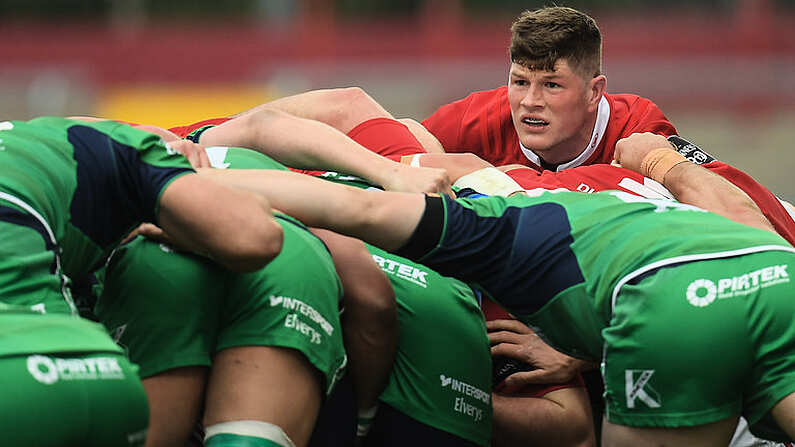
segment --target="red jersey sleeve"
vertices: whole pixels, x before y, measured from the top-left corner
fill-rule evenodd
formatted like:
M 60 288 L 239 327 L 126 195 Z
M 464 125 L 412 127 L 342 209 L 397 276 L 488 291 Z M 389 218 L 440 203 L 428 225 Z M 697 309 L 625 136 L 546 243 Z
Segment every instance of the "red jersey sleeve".
M 774 194 L 747 174 L 732 166 L 717 160 L 694 144 L 674 134 L 667 139 L 676 147 L 678 152 L 686 157 L 689 161 L 698 164 L 723 177 L 741 189 L 755 202 L 762 212 L 778 233 L 788 241 L 791 245 L 795 245 L 795 223 L 789 213 Z
M 766 188 L 757 182 L 749 175 L 725 163 L 716 160 L 704 165 L 705 168 L 722 176 L 741 189 L 758 205 L 764 215 L 773 226 L 779 235 L 785 238 L 791 245 L 795 246 L 795 222 L 776 196 Z
M 178 126 L 167 129 L 180 137 L 180 138 L 184 138 L 194 131 L 202 127 L 212 125 L 219 125 L 233 118 L 227 117 L 222 117 L 220 118 L 214 118 L 201 121 L 189 125 L 183 126 Z
M 655 103 L 645 98 L 630 94 L 605 94 L 610 110 L 610 116 L 602 138 L 597 149 L 583 165 L 600 164 L 608 164 L 612 162 L 615 146 L 618 140 L 634 133 L 650 132 L 668 137 L 676 134 L 675 128 Z

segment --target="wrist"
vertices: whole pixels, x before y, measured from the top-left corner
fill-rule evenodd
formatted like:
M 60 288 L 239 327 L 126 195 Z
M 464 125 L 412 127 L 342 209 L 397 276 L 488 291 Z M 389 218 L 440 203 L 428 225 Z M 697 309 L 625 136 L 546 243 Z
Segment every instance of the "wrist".
M 640 172 L 641 174 L 658 182 L 664 185 L 665 176 L 676 166 L 688 161 L 685 157 L 676 151 L 669 148 L 657 148 L 649 152 L 642 160 L 640 166 Z

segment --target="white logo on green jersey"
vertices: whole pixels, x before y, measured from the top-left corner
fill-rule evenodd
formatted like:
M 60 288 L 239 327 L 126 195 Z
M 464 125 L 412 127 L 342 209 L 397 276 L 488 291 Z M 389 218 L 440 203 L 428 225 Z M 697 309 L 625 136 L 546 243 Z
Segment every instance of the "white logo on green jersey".
M 688 287 L 686 293 L 686 298 L 693 306 L 700 307 L 707 306 L 715 300 L 717 295 L 717 287 L 712 281 L 705 279 L 699 279 L 692 282 Z
M 635 408 L 635 400 L 638 399 L 650 408 L 657 408 L 661 407 L 659 394 L 648 384 L 655 370 L 637 370 L 627 369 L 625 372 L 625 382 L 626 400 L 627 408 Z M 635 373 L 640 374 L 635 381 Z
M 686 297 L 691 304 L 698 307 L 703 307 L 709 305 L 716 299 L 725 299 L 750 294 L 764 288 L 786 283 L 790 281 L 787 270 L 788 264 L 770 266 L 750 272 L 738 276 L 720 279 L 716 282 L 706 279 L 699 279 L 692 282 L 686 292 Z
M 32 355 L 27 358 L 27 367 L 30 374 L 38 381 L 45 384 L 52 384 L 60 380 L 68 381 L 75 380 L 110 380 L 125 379 L 124 374 L 116 358 L 108 357 L 74 358 L 56 358 L 38 355 Z
M 228 168 L 232 164 L 225 161 L 229 148 L 220 146 L 214 146 L 205 148 L 208 158 L 212 167 L 219 169 L 224 169 Z
M 440 378 L 442 388 L 449 386 L 451 390 L 467 396 L 470 396 L 486 404 L 490 403 L 491 394 L 465 382 L 456 379 L 442 374 Z
M 320 326 L 330 337 L 334 330 L 333 326 L 316 310 L 311 306 L 298 299 L 284 296 L 279 296 L 271 295 L 269 299 L 271 307 L 281 306 L 286 309 L 295 311 L 310 318 L 314 322 Z
M 428 284 L 426 277 L 428 273 L 413 266 L 401 263 L 391 259 L 386 258 L 373 254 L 372 256 L 375 261 L 383 271 L 398 278 L 409 281 L 424 288 L 427 288 Z
M 654 212 L 662 212 L 671 210 L 682 211 L 687 211 L 708 212 L 700 208 L 671 200 L 659 199 L 653 199 L 642 197 L 619 191 L 611 191 L 610 195 L 614 196 L 627 203 L 646 203 L 654 205 L 658 208 Z
M 0 122 L 0 131 L 8 130 L 12 130 L 14 127 L 13 123 L 12 123 L 8 121 L 3 121 L 5 122 Z

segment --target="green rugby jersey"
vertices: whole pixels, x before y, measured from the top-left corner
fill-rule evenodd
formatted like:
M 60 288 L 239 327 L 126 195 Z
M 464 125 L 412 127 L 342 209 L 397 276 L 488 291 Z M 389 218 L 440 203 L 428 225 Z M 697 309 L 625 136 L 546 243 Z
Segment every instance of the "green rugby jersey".
M 598 359 L 601 353 L 601 331 L 610 319 L 613 300 L 622 285 L 660 267 L 685 262 L 725 257 L 770 250 L 794 251 L 786 241 L 776 234 L 746 226 L 698 208 L 673 201 L 648 199 L 617 191 L 608 191 L 592 194 L 547 191 L 536 196 L 490 197 L 458 200 L 444 199 L 446 211 L 444 232 L 437 247 L 417 260 L 445 274 L 476 284 L 513 314 L 545 336 L 553 345 L 576 356 Z
M 52 117 L 44 117 L 27 121 L 7 121 L 0 124 L 0 206 L 34 216 L 50 233 L 61 256 L 63 273 L 72 278 L 89 273 L 129 231 L 142 221 L 155 222 L 160 194 L 169 183 L 179 175 L 193 171 L 185 158 L 164 145 L 160 137 L 114 121 L 85 122 Z

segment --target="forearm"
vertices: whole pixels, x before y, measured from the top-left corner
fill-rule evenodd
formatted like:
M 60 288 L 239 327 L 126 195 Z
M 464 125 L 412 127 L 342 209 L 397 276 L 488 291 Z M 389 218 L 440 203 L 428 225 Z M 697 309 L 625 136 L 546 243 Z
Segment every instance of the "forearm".
M 384 185 L 401 170 L 407 167 L 370 151 L 327 124 L 317 121 L 302 118 L 274 110 L 263 110 L 256 114 L 242 116 L 205 131 L 200 138 L 203 145 L 222 145 L 248 147 L 271 157 L 293 168 L 336 171 L 359 176 L 375 184 Z
M 423 194 L 368 191 L 329 182 L 305 175 L 282 171 L 268 170 L 234 170 L 200 169 L 199 174 L 222 184 L 252 191 L 266 198 L 274 209 L 280 210 L 300 220 L 307 225 L 331 230 L 364 240 L 386 250 L 393 250 L 405 245 L 413 233 L 425 209 Z
M 161 196 L 157 222 L 166 232 L 173 243 L 177 246 L 212 258 L 229 269 L 236 271 L 253 271 L 261 268 L 276 256 L 281 249 L 283 235 L 281 227 L 274 220 L 267 201 L 257 195 L 216 184 L 194 174 L 187 174 L 176 179 L 167 186 Z M 195 216 L 204 216 L 200 220 Z
M 751 198 L 739 188 L 724 178 L 700 166 L 688 162 L 677 164 L 668 171 L 663 180 L 663 184 L 674 196 L 678 201 L 696 206 L 721 215 L 740 223 L 770 231 L 776 233 L 775 229 L 764 216 L 759 208 Z
M 421 144 L 427 153 L 445 153 L 444 148 L 437 138 L 420 123 L 413 119 L 407 118 L 397 120 L 405 125 L 414 136 Z
M 593 424 L 591 419 L 589 405 L 583 389 L 574 388 L 556 391 L 548 394 L 569 394 L 570 401 L 564 404 L 544 397 L 524 397 L 493 394 L 494 419 L 492 445 L 496 447 L 507 447 L 521 445 L 546 446 L 594 446 Z

